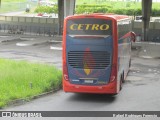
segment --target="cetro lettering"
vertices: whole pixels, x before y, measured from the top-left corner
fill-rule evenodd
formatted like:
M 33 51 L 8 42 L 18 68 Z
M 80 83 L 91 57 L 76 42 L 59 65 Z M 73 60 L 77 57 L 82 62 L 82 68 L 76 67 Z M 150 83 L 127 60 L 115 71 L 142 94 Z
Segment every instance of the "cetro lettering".
M 102 25 L 98 24 L 72 24 L 71 26 L 70 24 L 70 29 L 74 31 L 75 30 L 98 30 L 96 31 L 100 30 L 104 31 L 109 29 L 109 25 L 107 24 L 100 24 Z

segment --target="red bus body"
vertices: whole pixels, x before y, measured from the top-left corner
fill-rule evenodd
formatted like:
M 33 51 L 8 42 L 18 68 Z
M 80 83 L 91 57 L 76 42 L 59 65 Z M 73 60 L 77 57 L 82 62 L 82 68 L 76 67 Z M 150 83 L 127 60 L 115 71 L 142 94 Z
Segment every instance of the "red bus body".
M 63 42 L 62 46 L 63 48 L 63 59 L 62 57 L 63 65 L 63 90 L 66 92 L 91 93 L 106 94 L 116 94 L 120 91 L 122 82 L 126 77 L 129 70 L 131 59 L 131 39 L 132 35 L 131 28 L 131 21 L 127 16 L 121 15 L 94 14 L 89 15 L 80 15 L 70 16 L 64 19 Z

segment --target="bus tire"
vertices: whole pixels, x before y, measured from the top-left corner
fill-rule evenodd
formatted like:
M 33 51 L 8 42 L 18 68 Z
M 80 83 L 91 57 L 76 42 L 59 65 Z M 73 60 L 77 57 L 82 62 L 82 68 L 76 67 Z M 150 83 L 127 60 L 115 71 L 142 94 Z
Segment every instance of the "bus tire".
M 130 58 L 129 65 L 129 69 L 131 66 L 131 60 Z
M 120 92 L 122 89 L 122 85 L 124 80 L 123 75 L 121 75 L 120 84 Z
M 121 74 L 122 83 L 126 82 L 125 81 L 124 76 L 124 70 L 122 76 Z

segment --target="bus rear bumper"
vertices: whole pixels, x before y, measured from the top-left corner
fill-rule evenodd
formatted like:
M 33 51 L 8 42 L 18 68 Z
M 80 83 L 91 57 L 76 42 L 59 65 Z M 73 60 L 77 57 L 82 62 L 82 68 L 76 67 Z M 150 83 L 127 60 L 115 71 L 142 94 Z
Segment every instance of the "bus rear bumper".
M 63 90 L 66 92 L 71 92 L 84 93 L 88 93 L 103 94 L 116 94 L 117 92 L 117 86 L 116 82 L 112 82 L 106 85 L 93 86 L 79 85 L 72 84 L 68 81 L 65 81 L 64 79 L 63 84 Z

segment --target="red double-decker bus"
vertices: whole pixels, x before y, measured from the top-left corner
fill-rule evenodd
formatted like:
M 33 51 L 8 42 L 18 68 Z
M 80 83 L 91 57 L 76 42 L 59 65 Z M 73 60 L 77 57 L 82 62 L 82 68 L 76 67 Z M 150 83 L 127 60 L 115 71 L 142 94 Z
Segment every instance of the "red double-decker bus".
M 63 90 L 66 92 L 90 93 L 111 94 L 117 94 L 121 90 L 123 81 L 126 77 L 130 67 L 131 63 L 131 41 L 135 39 L 135 34 L 131 30 L 131 21 L 128 16 L 121 15 L 93 14 L 88 15 L 76 15 L 67 17 L 64 21 L 63 40 Z

